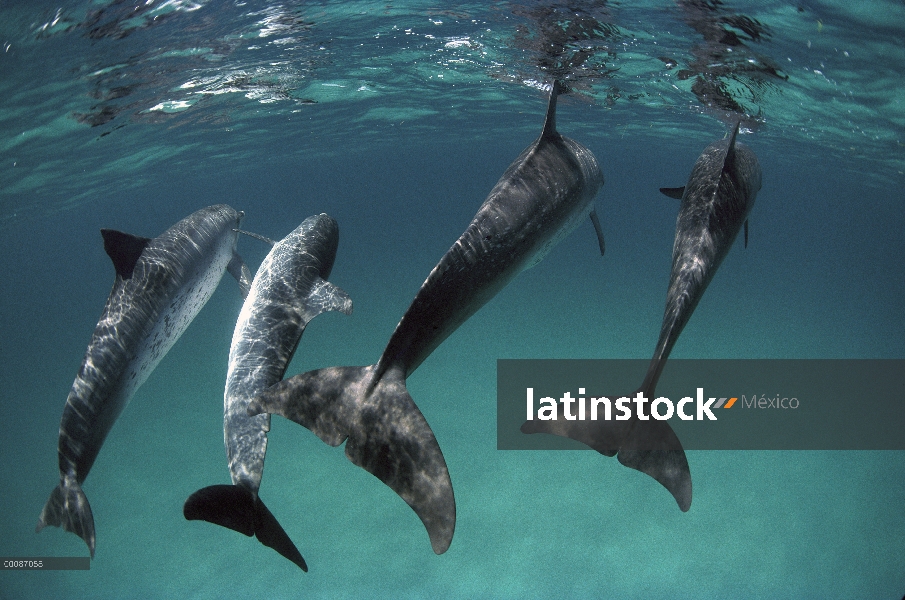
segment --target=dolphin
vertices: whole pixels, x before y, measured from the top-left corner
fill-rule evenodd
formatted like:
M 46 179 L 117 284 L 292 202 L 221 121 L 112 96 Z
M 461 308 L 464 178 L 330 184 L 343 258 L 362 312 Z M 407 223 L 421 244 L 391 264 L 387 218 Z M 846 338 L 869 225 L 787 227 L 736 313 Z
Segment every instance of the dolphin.
M 681 200 L 676 226 L 671 272 L 664 317 L 658 342 L 645 379 L 634 395 L 641 393 L 647 399 L 654 399 L 656 384 L 671 350 L 744 223 L 747 246 L 747 219 L 761 185 L 761 171 L 755 153 L 737 140 L 738 122 L 728 138 L 711 143 L 698 158 L 684 188 L 660 188 L 663 194 Z M 580 441 L 608 457 L 617 454 L 621 464 L 651 475 L 672 493 L 682 511 L 689 511 L 692 495 L 691 475 L 682 445 L 667 422 L 652 419 L 640 420 L 634 413 L 628 421 L 543 421 L 537 420 L 527 421 L 520 429 L 525 433 L 550 433 Z
M 604 180 L 596 159 L 586 147 L 556 132 L 555 114 L 559 83 L 552 85 L 543 133 L 511 164 L 491 191 L 467 229 L 431 271 L 396 328 L 377 364 L 361 367 L 333 367 L 299 374 L 268 389 L 249 403 L 249 414 L 271 413 L 281 415 L 303 425 L 333 447 L 348 439 L 344 450 L 349 459 L 383 481 L 410 505 L 426 527 L 434 553 L 443 554 L 451 544 L 455 523 L 455 501 L 447 467 L 436 438 L 406 389 L 406 380 L 433 350 L 520 272 L 538 263 L 556 243 L 569 234 L 584 219 L 592 215 L 602 252 L 603 243 L 593 201 Z
M 650 367 L 642 387 L 652 394 L 669 354 L 723 260 L 744 225 L 744 247 L 748 245 L 748 217 L 762 184 L 762 174 L 757 157 L 751 149 L 737 140 L 740 123 L 736 124 L 728 138 L 711 143 L 696 161 L 686 186 L 677 188 L 660 188 L 664 195 L 681 200 L 680 209 L 677 219 L 672 266 L 664 316 L 659 337 Z
M 112 260 L 116 271 L 114 284 L 69 394 L 62 414 L 58 447 L 60 483 L 52 492 L 39 518 L 36 533 L 48 525 L 59 526 L 82 537 L 94 558 L 96 540 L 93 516 L 88 500 L 81 487 L 114 423 L 134 394 L 182 334 L 213 293 L 226 269 L 235 277 L 246 296 L 251 282 L 250 272 L 235 250 L 238 225 L 244 214 L 226 205 L 215 205 L 200 210 L 182 220 L 152 240 L 109 229 L 101 229 L 105 250 Z
M 345 292 L 327 281 L 333 265 L 338 245 L 338 225 L 325 213 L 308 218 L 296 229 L 273 247 L 259 268 L 236 324 L 231 345 L 224 397 L 224 439 L 233 485 L 214 485 L 195 491 L 184 504 L 184 517 L 189 520 L 202 519 L 240 532 L 248 536 L 256 535 L 263 544 L 271 547 L 307 572 L 307 565 L 292 541 L 258 496 L 270 427 L 270 414 L 248 416 L 247 409 L 249 400 L 281 380 L 293 356 L 308 322 L 323 312 L 335 310 L 348 315 L 352 313 L 352 301 Z

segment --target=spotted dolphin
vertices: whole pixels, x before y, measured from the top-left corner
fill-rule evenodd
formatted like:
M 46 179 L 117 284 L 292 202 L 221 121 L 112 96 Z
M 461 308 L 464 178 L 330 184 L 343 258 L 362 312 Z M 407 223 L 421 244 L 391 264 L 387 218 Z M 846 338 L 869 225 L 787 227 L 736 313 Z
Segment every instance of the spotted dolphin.
M 184 515 L 188 520 L 202 519 L 258 538 L 263 544 L 271 547 L 307 572 L 307 565 L 294 544 L 258 496 L 270 428 L 270 414 L 251 416 L 246 412 L 249 400 L 281 380 L 295 352 L 308 322 L 323 312 L 335 310 L 348 315 L 352 313 L 352 301 L 344 291 L 327 281 L 333 266 L 338 244 L 338 225 L 325 213 L 308 218 L 296 229 L 273 247 L 259 268 L 236 324 L 231 345 L 224 397 L 224 440 L 233 485 L 213 485 L 194 492 L 185 502 Z
M 728 138 L 711 143 L 696 161 L 686 186 L 678 188 L 660 188 L 662 194 L 681 200 L 680 210 L 677 220 L 672 267 L 665 311 L 660 334 L 649 370 L 642 387 L 652 393 L 668 356 L 720 265 L 744 226 L 744 247 L 748 245 L 748 218 L 762 183 L 762 174 L 757 157 L 751 149 L 737 140 L 739 128 L 738 122 Z
M 665 311 L 658 342 L 646 376 L 638 392 L 648 399 L 654 398 L 656 384 L 671 350 L 744 223 L 747 246 L 747 219 L 761 185 L 761 171 L 754 152 L 736 140 L 738 129 L 737 123 L 729 138 L 711 143 L 696 161 L 685 187 L 679 188 L 661 188 L 662 194 L 682 200 L 676 226 L 671 272 Z M 652 476 L 672 493 L 682 511 L 689 510 L 692 497 L 692 485 L 689 467 L 681 443 L 667 422 L 653 419 L 639 420 L 635 414 L 627 421 L 545 421 L 529 420 L 521 427 L 524 433 L 550 433 L 577 440 L 608 456 L 618 455 L 620 463 Z
M 592 215 L 602 252 L 603 243 L 593 201 L 604 180 L 595 157 L 586 147 L 556 132 L 555 115 L 559 83 L 553 84 L 542 134 L 511 164 L 491 191 L 466 230 L 432 270 L 396 328 L 377 364 L 361 367 L 332 367 L 298 375 L 273 386 L 249 404 L 250 415 L 266 412 L 282 415 L 310 429 L 329 445 L 337 446 L 346 440 L 346 457 L 383 481 L 408 503 L 425 525 L 435 554 L 445 553 L 451 543 L 455 524 L 455 501 L 446 463 L 433 433 L 406 389 L 406 380 L 433 350 L 520 272 L 538 263 L 554 245 L 575 229 L 582 220 Z
M 238 280 L 245 296 L 251 283 L 250 272 L 236 252 L 237 229 L 243 214 L 226 205 L 216 205 L 199 210 L 171 227 L 156 238 L 149 239 L 107 229 L 101 230 L 105 250 L 114 263 L 116 274 L 114 284 L 67 399 L 62 415 L 58 447 L 60 483 L 52 492 L 39 518 L 36 532 L 51 524 L 74 533 L 85 541 L 93 558 L 96 538 L 93 515 L 82 486 L 111 428 L 134 394 L 182 334 L 213 293 L 226 269 Z

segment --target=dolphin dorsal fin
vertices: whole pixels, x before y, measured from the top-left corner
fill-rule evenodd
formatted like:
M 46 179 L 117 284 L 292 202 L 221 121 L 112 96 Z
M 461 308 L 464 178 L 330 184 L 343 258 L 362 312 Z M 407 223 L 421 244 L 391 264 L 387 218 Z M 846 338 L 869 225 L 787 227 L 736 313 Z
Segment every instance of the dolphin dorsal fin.
M 130 279 L 135 266 L 143 251 L 152 239 L 132 235 L 120 231 L 109 229 L 102 229 L 101 233 L 104 240 L 104 249 L 113 262 L 116 272 L 124 279 Z
M 541 135 L 541 138 L 558 136 L 556 129 L 556 112 L 557 98 L 560 92 L 561 87 L 558 80 L 554 80 L 551 90 L 549 100 L 543 131 Z
M 724 172 L 729 169 L 734 165 L 735 157 L 735 148 L 737 135 L 739 131 L 741 121 L 739 120 L 736 124 L 730 136 L 726 156 L 724 160 L 723 170 Z

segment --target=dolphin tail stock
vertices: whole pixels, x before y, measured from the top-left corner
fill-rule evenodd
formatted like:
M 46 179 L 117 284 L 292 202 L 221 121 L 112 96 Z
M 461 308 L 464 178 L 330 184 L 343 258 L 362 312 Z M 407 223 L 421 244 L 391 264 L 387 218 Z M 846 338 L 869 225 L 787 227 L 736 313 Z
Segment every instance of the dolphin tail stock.
M 272 548 L 306 572 L 308 568 L 302 555 L 278 521 L 260 499 L 243 486 L 222 484 L 205 487 L 193 493 L 186 501 L 183 509 L 184 517 L 188 520 L 204 520 L 239 532 L 250 537 L 254 535 L 264 545 Z
M 39 517 L 35 532 L 39 532 L 48 525 L 60 527 L 64 530 L 75 534 L 85 541 L 90 551 L 91 558 L 94 558 L 96 541 L 93 515 L 87 497 L 75 479 L 67 477 L 53 490 Z
M 558 420 L 544 421 L 536 420 L 526 421 L 520 429 L 524 434 L 547 433 L 576 440 L 609 457 L 617 455 L 621 464 L 647 474 L 664 486 L 674 497 L 680 509 L 684 512 L 689 510 L 692 497 L 692 484 L 689 466 L 680 441 L 667 422 L 654 419 L 641 420 L 634 414 L 627 421 L 605 420 Z
M 455 501 L 446 463 L 433 432 L 407 391 L 401 370 L 389 369 L 375 382 L 376 364 L 365 367 L 333 367 L 304 373 L 278 383 L 249 402 L 248 415 L 267 413 L 278 414 L 308 428 L 327 444 L 336 447 L 346 441 L 345 452 L 350 461 L 374 475 L 397 493 L 415 511 L 427 530 L 434 553 L 443 554 L 451 543 L 455 526 Z

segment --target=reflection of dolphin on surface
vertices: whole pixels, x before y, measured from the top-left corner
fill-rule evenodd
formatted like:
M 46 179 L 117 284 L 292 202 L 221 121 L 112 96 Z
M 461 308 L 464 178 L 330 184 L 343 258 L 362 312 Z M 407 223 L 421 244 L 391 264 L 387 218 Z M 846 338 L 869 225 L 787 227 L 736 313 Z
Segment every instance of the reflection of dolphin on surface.
M 656 384 L 671 350 L 744 223 L 747 237 L 747 218 L 761 185 L 761 171 L 756 157 L 750 149 L 736 142 L 738 123 L 730 137 L 710 144 L 696 161 L 686 186 L 682 188 L 661 188 L 664 194 L 682 200 L 677 221 L 671 273 L 665 312 L 656 349 L 644 382 L 637 392 L 649 400 L 654 398 Z M 692 491 L 690 471 L 681 443 L 667 422 L 653 419 L 641 420 L 635 414 L 627 421 L 531 420 L 522 425 L 523 433 L 551 433 L 579 441 L 608 456 L 618 455 L 620 463 L 651 475 L 673 494 L 681 510 L 687 511 L 691 505 Z
M 338 243 L 337 223 L 325 213 L 307 219 L 293 232 L 274 246 L 258 270 L 237 322 L 232 340 L 224 400 L 224 438 L 233 485 L 213 485 L 197 491 L 190 496 L 184 505 L 184 517 L 189 520 L 202 519 L 258 538 L 265 545 L 271 547 L 306 571 L 306 563 L 289 537 L 258 496 L 270 427 L 270 414 L 249 416 L 247 412 L 248 401 L 262 391 L 281 380 L 309 321 L 323 312 L 333 310 L 351 314 L 352 302 L 346 293 L 327 281 L 334 262 Z
M 425 525 L 434 551 L 439 555 L 448 549 L 455 527 L 455 504 L 447 467 L 435 436 L 406 389 L 406 380 L 436 347 L 523 270 L 539 262 L 548 251 L 591 214 L 600 235 L 592 202 L 603 181 L 597 161 L 588 149 L 556 132 L 555 117 L 558 84 L 553 85 L 543 133 L 512 163 L 485 200 L 470 225 L 430 273 L 395 330 L 377 364 L 363 367 L 333 367 L 301 374 L 277 384 L 249 404 L 249 414 L 268 412 L 282 415 L 305 426 L 333 447 L 346 440 L 346 457 L 379 478 L 410 505 Z
M 40 516 L 36 532 L 48 525 L 58 526 L 79 536 L 86 542 L 93 558 L 95 547 L 95 530 L 90 504 L 81 488 L 111 428 L 130 399 L 185 330 L 213 293 L 226 269 L 237 278 L 245 295 L 251 280 L 249 271 L 235 251 L 241 213 L 225 205 L 216 205 L 195 212 L 154 239 L 143 238 L 112 230 L 102 230 L 104 246 L 116 269 L 115 282 L 66 402 L 61 420 L 58 453 L 61 483 L 53 491 Z

